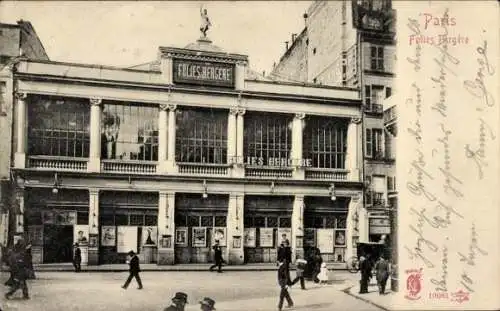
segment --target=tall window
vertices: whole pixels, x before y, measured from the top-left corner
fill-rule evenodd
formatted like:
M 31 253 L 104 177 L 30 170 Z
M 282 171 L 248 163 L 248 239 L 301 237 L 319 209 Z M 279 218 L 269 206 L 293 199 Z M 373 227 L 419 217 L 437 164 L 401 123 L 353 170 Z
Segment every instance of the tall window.
M 177 127 L 176 134 L 176 162 L 203 163 L 222 164 L 227 163 L 227 112 L 220 110 L 207 109 L 205 110 L 197 108 L 198 109 L 186 109 L 178 110 L 176 116 L 176 123 Z
M 365 106 L 368 112 L 369 111 L 374 112 L 383 113 L 383 108 L 382 104 L 384 97 L 384 86 L 378 85 L 366 85 L 365 88 Z
M 81 157 L 85 158 L 89 156 L 90 134 L 90 105 L 87 100 L 69 99 L 60 100 L 54 98 L 34 96 L 27 106 L 28 118 L 28 153 L 31 155 L 38 155 L 68 157 Z
M 382 46 L 371 46 L 370 58 L 371 64 L 371 69 L 374 70 L 384 70 L 384 47 Z
M 372 158 L 379 159 L 383 157 L 382 140 L 382 129 L 366 129 L 365 145 L 366 149 L 366 156 Z
M 309 117 L 306 121 L 306 126 L 304 130 L 303 149 L 303 159 L 312 159 L 312 166 L 318 168 L 336 168 L 341 169 L 345 168 L 345 161 L 347 145 L 347 121 L 342 119 L 327 117 Z
M 292 130 L 291 132 L 292 116 L 268 113 L 248 113 L 245 115 L 244 130 L 244 155 L 247 162 L 247 158 L 256 159 L 257 162 L 267 166 L 281 166 L 284 160 L 287 164 L 290 157 Z
M 153 161 L 157 161 L 158 157 L 158 108 L 153 106 L 149 106 L 133 103 L 105 103 L 102 111 L 101 134 L 101 159 Z

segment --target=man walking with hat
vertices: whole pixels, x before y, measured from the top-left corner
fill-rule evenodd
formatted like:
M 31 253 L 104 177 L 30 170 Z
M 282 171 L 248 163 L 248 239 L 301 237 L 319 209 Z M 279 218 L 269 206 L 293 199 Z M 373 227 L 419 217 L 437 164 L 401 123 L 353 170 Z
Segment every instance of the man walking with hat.
M 182 292 L 177 292 L 173 298 L 172 299 L 172 304 L 163 310 L 164 311 L 184 311 L 185 307 L 185 306 L 187 303 L 187 294 L 186 294 Z
M 80 272 L 81 270 L 81 263 L 82 259 L 81 254 L 81 250 L 78 243 L 75 243 L 74 246 L 73 265 L 75 269 L 75 272 Z
M 216 310 L 214 306 L 215 305 L 215 301 L 212 299 L 208 297 L 206 297 L 201 301 L 199 302 L 201 306 L 201 310 L 204 311 L 209 311 Z
M 139 286 L 138 289 L 143 289 L 142 283 L 141 279 L 139 275 L 140 269 L 139 263 L 139 259 L 135 252 L 131 250 L 128 254 L 130 256 L 130 260 L 126 261 L 129 265 L 129 276 L 126 281 L 124 285 L 121 287 L 126 290 L 131 281 L 134 276 Z

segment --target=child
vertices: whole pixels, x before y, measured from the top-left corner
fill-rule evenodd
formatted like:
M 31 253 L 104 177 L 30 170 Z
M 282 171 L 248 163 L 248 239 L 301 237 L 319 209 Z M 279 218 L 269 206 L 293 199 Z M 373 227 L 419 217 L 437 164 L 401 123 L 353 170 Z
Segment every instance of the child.
M 321 265 L 320 273 L 319 273 L 318 277 L 320 281 L 320 284 L 327 284 L 329 279 L 328 274 L 329 274 L 329 270 L 328 270 L 325 262 L 324 261 Z

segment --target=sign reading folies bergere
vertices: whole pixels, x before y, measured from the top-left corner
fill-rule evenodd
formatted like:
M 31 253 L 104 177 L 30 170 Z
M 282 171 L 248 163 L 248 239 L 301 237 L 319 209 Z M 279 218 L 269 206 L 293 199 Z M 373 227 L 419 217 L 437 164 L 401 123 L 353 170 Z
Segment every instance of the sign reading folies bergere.
M 178 59 L 173 59 L 173 79 L 174 83 L 182 83 L 202 85 L 208 85 L 230 87 L 234 87 L 234 65 L 223 63 L 216 63 Z

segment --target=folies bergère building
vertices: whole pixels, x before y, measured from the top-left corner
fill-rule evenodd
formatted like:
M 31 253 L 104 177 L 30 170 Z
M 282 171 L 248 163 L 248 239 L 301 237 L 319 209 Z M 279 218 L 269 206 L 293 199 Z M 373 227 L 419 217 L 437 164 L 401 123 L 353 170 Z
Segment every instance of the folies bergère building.
M 218 238 L 230 264 L 276 262 L 276 249 L 284 233 L 290 241 L 295 255 L 303 256 L 314 247 L 319 248 L 325 261 L 343 263 L 354 254 L 356 241 L 368 239 L 368 219 L 363 207 L 361 101 L 358 89 L 271 81 L 248 69 L 248 56 L 223 52 L 205 36 L 184 48 L 160 47 L 158 61 L 128 69 L 40 60 L 21 60 L 13 69 L 14 82 L 6 94 L 12 94 L 13 136 L 13 173 L 16 187 L 11 230 L 15 237 L 24 236 L 32 242 L 34 263 L 71 262 L 73 243 L 78 242 L 82 249 L 83 261 L 90 265 L 123 262 L 128 251 L 136 250 L 144 263 L 172 264 L 179 263 L 204 263 L 212 260 L 211 245 Z

